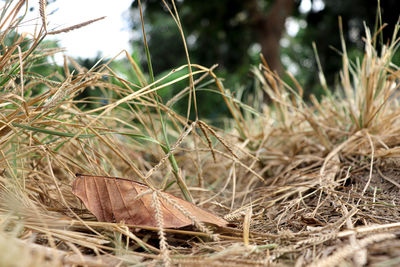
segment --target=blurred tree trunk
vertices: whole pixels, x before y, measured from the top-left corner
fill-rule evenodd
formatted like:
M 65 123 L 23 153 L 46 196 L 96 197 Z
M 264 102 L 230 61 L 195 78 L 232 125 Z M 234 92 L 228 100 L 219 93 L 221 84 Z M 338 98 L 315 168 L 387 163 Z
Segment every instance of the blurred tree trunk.
M 257 0 L 248 1 L 251 19 L 258 37 L 258 40 L 261 46 L 262 53 L 267 61 L 267 62 L 272 70 L 278 72 L 278 74 L 282 74 L 283 70 L 280 58 L 280 40 L 285 29 L 285 22 L 287 17 L 291 15 L 294 5 L 294 0 L 274 0 L 267 13 L 259 6 Z

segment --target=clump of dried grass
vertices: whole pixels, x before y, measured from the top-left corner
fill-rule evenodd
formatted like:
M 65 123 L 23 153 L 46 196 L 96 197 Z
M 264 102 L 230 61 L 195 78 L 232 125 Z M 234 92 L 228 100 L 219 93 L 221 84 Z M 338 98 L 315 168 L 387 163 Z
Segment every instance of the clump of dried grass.
M 398 96 L 399 86 L 399 68 L 390 62 L 399 45 L 398 30 L 397 26 L 390 43 L 381 47 L 381 51 L 377 51 L 374 46 L 377 32 L 374 36 L 366 29 L 364 58 L 350 63 L 343 41 L 343 67 L 340 74 L 341 80 L 340 88 L 333 95 L 325 83 L 323 73 L 319 73 L 321 82 L 327 94 L 321 100 L 311 97 L 311 103 L 306 103 L 302 97 L 304 89 L 299 86 L 295 89 L 290 88 L 264 64 L 255 72 L 272 104 L 264 109 L 264 116 L 259 116 L 259 123 L 252 123 L 249 133 L 258 133 L 249 137 L 249 145 L 261 161 L 255 165 L 258 173 L 265 177 L 265 186 L 255 185 L 248 189 L 253 192 L 246 196 L 252 198 L 248 205 L 252 205 L 254 213 L 261 212 L 261 216 L 253 222 L 253 231 L 275 233 L 288 244 L 271 252 L 282 259 L 288 256 L 296 258 L 298 264 L 308 264 L 318 259 L 316 266 L 322 266 L 325 257 L 338 248 L 334 261 L 330 256 L 326 262 L 347 260 L 356 266 L 358 261 L 366 264 L 371 254 L 365 253 L 362 260 L 356 258 L 356 251 L 347 251 L 341 254 L 341 243 L 346 241 L 340 238 L 341 231 L 364 226 L 381 225 L 385 227 L 372 227 L 371 233 L 361 235 L 356 233 L 350 239 L 349 247 L 368 239 L 367 246 L 377 241 L 379 236 L 384 240 L 394 235 L 380 235 L 374 240 L 374 235 L 382 231 L 389 231 L 392 222 L 398 222 L 400 215 L 398 196 L 400 187 L 394 173 L 398 167 L 397 161 L 400 142 L 399 133 L 400 128 Z M 365 237 L 358 241 L 361 236 Z
M 40 12 L 43 24 L 37 35 L 29 39 L 18 37 L 10 42 L 4 42 L 12 35 L 18 36 L 18 21 L 7 22 L 15 28 L 0 33 L 3 46 L 1 61 L 1 82 L 3 86 L 0 123 L 1 167 L 1 193 L 0 216 L 1 234 L 5 236 L 4 240 L 28 240 L 27 254 L 40 250 L 47 253 L 44 260 L 36 264 L 32 260 L 32 266 L 41 266 L 50 259 L 50 264 L 92 264 L 93 259 L 99 259 L 98 265 L 107 265 L 108 258 L 103 260 L 102 254 L 113 255 L 114 261 L 129 263 L 148 261 L 169 261 L 176 259 L 176 253 L 170 257 L 164 233 L 172 235 L 169 229 L 159 230 L 161 238 L 161 250 L 155 247 L 152 240 L 157 239 L 157 229 L 148 229 L 156 232 L 133 234 L 123 223 L 113 224 L 94 221 L 94 217 L 86 211 L 71 191 L 71 184 L 77 172 L 82 173 L 133 178 L 143 181 L 152 189 L 158 188 L 163 189 L 170 188 L 173 174 L 182 188 L 195 187 L 191 190 L 205 196 L 211 196 L 213 191 L 198 187 L 201 183 L 209 185 L 215 181 L 215 177 L 205 178 L 200 171 L 204 159 L 202 154 L 208 154 L 212 145 L 210 137 L 204 138 L 196 133 L 195 127 L 199 124 L 212 135 L 217 133 L 202 121 L 190 122 L 159 101 L 154 92 L 184 79 L 192 79 L 190 75 L 184 74 L 171 81 L 163 82 L 174 73 L 178 73 L 188 66 L 180 67 L 159 80 L 149 83 L 133 59 L 127 56 L 137 76 L 138 84 L 116 76 L 109 67 L 109 63 L 86 70 L 71 62 L 78 71 L 77 75 L 69 70 L 70 61 L 65 57 L 64 70 L 45 77 L 37 73 L 27 75 L 27 70 L 36 65 L 34 59 L 51 53 L 42 46 L 48 28 L 44 1 L 41 1 Z M 74 98 L 86 89 L 99 87 L 106 93 L 103 99 L 85 99 L 78 101 Z M 2 26 L 8 18 L 16 18 L 26 1 L 20 1 L 3 13 Z M 187 235 L 207 239 L 212 232 L 198 221 L 199 229 L 206 233 L 177 231 L 180 236 Z M 191 65 L 193 77 L 211 72 L 207 67 Z M 164 140 L 160 137 L 164 128 L 168 130 L 171 145 L 168 150 Z M 204 149 L 196 157 L 181 149 L 183 145 L 189 150 Z M 79 109 L 80 103 L 91 103 L 95 108 Z M 195 166 L 184 171 L 178 168 L 188 162 Z M 12 257 L 3 266 L 19 263 Z M 179 239 L 178 244 L 186 244 L 186 239 Z M 17 234 L 11 235 L 18 225 Z M 151 254 L 161 252 L 163 256 Z M 72 252 L 74 259 L 69 257 Z
M 396 197 L 399 191 L 396 173 L 399 141 L 397 96 L 399 69 L 389 61 L 398 47 L 397 31 L 390 45 L 383 46 L 379 55 L 373 47 L 374 39 L 367 31 L 365 56 L 360 62 L 349 62 L 344 48 L 341 91 L 335 96 L 329 93 L 319 101 L 313 98 L 311 104 L 303 102 L 301 86 L 295 90 L 286 86 L 265 64 L 255 73 L 273 102 L 256 119 L 245 112 L 251 109 L 235 100 L 224 88 L 211 69 L 191 64 L 194 79 L 187 73 L 170 82 L 164 82 L 170 75 L 149 83 L 135 61 L 126 54 L 137 77 L 138 84 L 119 77 L 105 64 L 87 71 L 78 67 L 78 74 L 69 73 L 67 57 L 63 71 L 44 78 L 38 74 L 27 75 L 26 70 L 35 62 L 28 59 L 44 55 L 40 45 L 46 33 L 44 29 L 21 49 L 24 39 L 17 37 L 9 47 L 5 46 L 0 60 L 1 82 L 3 86 L 0 124 L 1 166 L 0 247 L 15 241 L 15 249 L 29 255 L 33 266 L 72 264 L 98 266 L 161 263 L 188 265 L 223 265 L 235 266 L 258 265 L 280 266 L 336 263 L 343 259 L 352 264 L 378 261 L 369 251 L 372 245 L 381 245 L 375 248 L 381 252 L 387 240 L 400 247 L 394 240 L 400 214 Z M 75 172 L 139 179 L 152 188 L 167 189 L 174 194 L 182 195 L 177 186 L 168 186 L 176 178 L 198 204 L 225 215 L 232 223 L 231 228 L 215 229 L 218 235 L 211 235 L 209 230 L 147 228 L 133 233 L 122 223 L 97 222 L 70 191 Z M 152 94 L 185 78 L 195 85 L 205 80 L 214 81 L 232 112 L 237 132 L 229 134 L 200 121 L 190 122 L 169 108 L 179 97 L 163 104 Z M 88 87 L 100 87 L 105 93 L 104 99 L 84 99 L 76 102 L 75 97 Z M 3 266 L 18 264 L 16 257 L 1 257 Z M 165 149 L 162 131 L 166 127 L 171 144 L 169 151 Z M 94 108 L 82 110 L 78 106 L 78 102 L 94 104 Z M 17 14 L 25 1 L 21 1 L 9 12 Z M 1 32 L 2 43 L 12 33 L 9 29 Z M 367 253 L 346 250 L 349 246 L 358 247 Z M 188 68 L 183 65 L 174 72 Z M 326 85 L 321 72 L 322 87 Z M 165 114 L 162 120 L 157 112 Z M 162 241 L 159 249 L 158 234 Z M 394 255 L 387 252 L 388 259 Z

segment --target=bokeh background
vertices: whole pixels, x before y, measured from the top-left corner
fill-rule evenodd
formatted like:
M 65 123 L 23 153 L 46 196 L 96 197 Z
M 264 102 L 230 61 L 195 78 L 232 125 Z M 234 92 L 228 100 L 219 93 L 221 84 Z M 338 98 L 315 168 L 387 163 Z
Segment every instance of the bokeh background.
M 333 91 L 338 89 L 337 83 L 341 61 L 341 46 L 339 24 L 339 15 L 342 20 L 344 37 L 350 58 L 354 60 L 363 54 L 364 38 L 366 27 L 373 32 L 382 25 L 387 24 L 376 37 L 376 45 L 379 51 L 380 44 L 389 42 L 400 13 L 400 4 L 398 0 L 247 0 L 223 0 L 213 1 L 191 0 L 176 0 L 175 4 L 180 16 L 189 50 L 191 62 L 209 67 L 218 63 L 216 72 L 223 81 L 225 87 L 234 92 L 243 102 L 268 102 L 257 90 L 260 90 L 252 74 L 252 68 L 260 63 L 260 52 L 264 55 L 271 68 L 281 75 L 286 82 L 291 83 L 285 71 L 290 71 L 304 88 L 306 97 L 312 94 L 319 96 L 322 92 L 318 79 L 318 69 L 312 43 L 315 42 L 319 58 L 328 84 Z M 50 27 L 56 29 L 105 15 L 106 19 L 84 28 L 57 36 L 57 42 L 53 39 L 49 39 L 49 45 L 65 47 L 67 54 L 73 57 L 82 65 L 89 68 L 98 61 L 113 57 L 125 49 L 138 61 L 146 73 L 147 65 L 141 30 L 141 22 L 138 7 L 138 1 L 126 0 L 112 1 L 97 1 L 53 0 L 48 2 Z M 186 63 L 185 52 L 179 30 L 164 4 L 161 0 L 144 0 L 142 4 L 144 15 L 144 20 L 155 76 L 160 77 L 175 68 Z M 211 90 L 198 91 L 201 115 L 215 120 L 225 113 L 224 105 L 218 105 L 222 99 L 209 97 L 213 88 L 207 88 Z M 119 57 L 112 65 L 122 75 L 130 79 L 130 72 L 123 58 Z M 169 98 L 187 85 L 183 84 L 159 92 L 162 97 Z M 31 29 L 35 24 L 35 20 L 38 16 L 37 8 L 33 2 L 29 14 L 32 18 Z M 100 94 L 94 90 L 86 92 L 86 96 Z M 178 104 L 175 108 L 183 111 L 187 106 Z M 400 61 L 399 52 L 394 59 L 395 63 Z M 54 58 L 55 63 L 60 63 L 63 58 Z

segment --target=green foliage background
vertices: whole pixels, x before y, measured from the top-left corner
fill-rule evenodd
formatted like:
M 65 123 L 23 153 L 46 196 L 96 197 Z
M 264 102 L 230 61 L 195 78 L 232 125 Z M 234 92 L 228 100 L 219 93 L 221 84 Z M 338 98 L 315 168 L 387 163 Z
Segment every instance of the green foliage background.
M 225 74 L 229 85 L 236 85 L 238 81 L 242 82 L 248 80 L 248 73 L 251 65 L 259 62 L 257 55 L 259 49 L 254 49 L 257 43 L 254 31 L 254 25 L 248 9 L 249 1 L 231 0 L 223 0 L 206 2 L 198 0 L 183 0 L 176 3 L 188 42 L 192 60 L 197 63 L 208 66 L 218 63 L 221 74 Z M 341 58 L 336 51 L 341 49 L 339 34 L 338 17 L 342 16 L 344 36 L 351 55 L 354 50 L 361 51 L 363 46 L 364 22 L 371 30 L 375 28 L 378 2 L 374 0 L 359 0 L 349 1 L 343 0 L 331 1 L 325 0 L 311 1 L 311 4 L 322 3 L 323 8 L 312 8 L 306 12 L 300 12 L 301 0 L 294 0 L 296 6 L 291 18 L 306 26 L 301 28 L 295 37 L 284 36 L 289 39 L 289 45 L 282 50 L 282 55 L 290 58 L 292 64 L 298 64 L 299 70 L 298 78 L 310 85 L 316 84 L 316 66 L 312 49 L 312 42 L 316 42 L 320 58 L 329 83 L 333 85 L 337 72 L 340 67 Z M 170 69 L 177 65 L 185 63 L 185 56 L 178 30 L 162 2 L 157 0 L 143 1 L 144 9 L 144 16 L 151 54 L 155 59 L 154 68 L 157 73 Z M 381 41 L 386 42 L 391 38 L 391 34 L 400 14 L 400 6 L 396 0 L 385 0 L 380 3 L 383 23 L 388 23 L 384 30 Z M 131 6 L 132 12 L 132 28 L 135 32 L 140 30 L 137 1 L 133 1 Z M 280 0 L 263 0 L 258 2 L 260 8 L 267 13 L 272 2 Z M 138 49 L 143 49 L 142 39 L 138 38 L 132 41 Z
M 381 23 L 388 24 L 377 38 L 378 52 L 381 43 L 387 43 L 400 14 L 400 6 L 397 0 L 385 0 L 380 2 L 380 10 L 378 10 L 378 1 L 374 0 L 310 0 L 312 9 L 304 11 L 301 7 L 307 0 L 294 0 L 295 8 L 290 19 L 299 25 L 299 30 L 295 36 L 283 35 L 281 56 L 284 69 L 295 70 L 295 77 L 305 89 L 305 95 L 315 94 L 318 96 L 323 93 L 318 80 L 316 59 L 311 44 L 315 42 L 324 73 L 330 88 L 336 88 L 341 62 L 341 49 L 338 16 L 343 19 L 343 32 L 350 60 L 363 53 L 363 38 L 365 31 L 364 24 L 372 30 Z M 216 72 L 223 81 L 224 86 L 240 96 L 243 102 L 254 101 L 255 96 L 261 95 L 251 72 L 252 67 L 260 63 L 259 55 L 260 50 L 255 30 L 255 25 L 249 10 L 249 4 L 255 1 L 227 0 L 209 1 L 191 0 L 175 1 L 183 27 L 192 62 L 208 67 L 219 64 Z M 156 78 L 161 77 L 173 69 L 186 63 L 185 53 L 179 30 L 161 0 L 148 0 L 143 2 L 145 28 Z M 227 113 L 221 97 L 211 91 L 216 89 L 201 83 L 198 93 L 199 113 L 204 118 L 216 119 Z M 140 62 L 145 73 L 147 69 L 147 64 L 141 32 L 141 25 L 137 0 L 131 3 L 130 17 L 131 27 L 136 37 L 132 39 L 133 57 Z M 163 90 L 159 92 L 165 101 L 187 86 L 184 82 Z M 113 62 L 113 67 L 130 80 L 134 75 L 130 72 L 126 60 Z M 268 14 L 270 7 L 276 0 L 255 0 L 261 11 Z M 187 110 L 187 98 L 183 97 L 173 108 L 182 113 Z M 79 63 L 89 68 L 96 63 L 98 59 L 78 59 Z M 83 96 L 100 96 L 101 92 L 88 90 Z M 400 56 L 396 53 L 394 62 L 400 62 Z M 283 79 L 291 85 L 291 80 L 284 75 Z M 381 18 L 377 17 L 378 11 L 382 14 Z

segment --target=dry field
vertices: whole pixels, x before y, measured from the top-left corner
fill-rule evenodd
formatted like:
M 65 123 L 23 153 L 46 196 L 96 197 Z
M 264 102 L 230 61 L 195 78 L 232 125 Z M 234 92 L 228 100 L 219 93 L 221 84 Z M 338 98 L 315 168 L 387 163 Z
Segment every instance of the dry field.
M 323 73 L 319 73 L 321 84 L 326 93 L 324 97 L 305 102 L 301 85 L 291 88 L 267 68 L 266 61 L 252 71 L 271 102 L 260 111 L 237 100 L 210 68 L 190 63 L 157 80 L 141 71 L 137 63 L 126 53 L 135 82 L 119 77 L 109 65 L 112 60 L 88 70 L 78 65 L 73 59 L 65 57 L 65 64 L 44 77 L 35 69 L 47 64 L 45 59 L 61 50 L 46 47 L 46 36 L 80 28 L 95 20 L 55 31 L 47 29 L 46 5 L 41 1 L 41 24 L 34 36 L 17 33 L 25 8 L 24 1 L 5 2 L 1 15 L 0 94 L 0 266 L 315 266 L 400 266 L 400 260 L 400 159 L 400 144 L 399 67 L 390 62 L 399 45 L 396 29 L 391 42 L 376 51 L 377 34 L 366 30 L 364 57 L 350 62 L 343 42 L 343 65 L 340 75 L 340 85 L 334 93 L 326 85 Z M 148 190 L 138 197 L 148 196 L 144 205 L 154 213 L 153 225 L 136 225 L 125 220 L 118 221 L 116 212 L 109 221 L 99 221 L 73 192 L 72 186 L 77 174 L 121 177 L 143 183 Z M 183 97 L 190 95 L 188 109 L 196 111 L 197 105 L 195 89 L 204 84 L 212 84 L 223 98 L 231 113 L 224 129 L 216 128 L 200 118 L 189 120 L 186 114 L 176 114 L 171 107 Z M 194 204 L 226 220 L 229 224 L 220 226 L 207 222 L 163 191 Z M 186 80 L 189 87 L 166 102 L 162 102 L 156 91 Z M 188 220 L 190 225 L 178 228 L 164 226 L 168 221 L 169 213 L 176 213 Z M 103 98 L 76 98 L 85 90 L 97 89 L 103 93 Z M 106 203 L 111 194 L 103 192 L 98 203 Z M 122 198 L 133 212 L 137 210 L 132 201 Z M 167 211 L 161 208 L 168 201 L 173 208 Z M 178 78 L 168 79 L 178 73 Z

